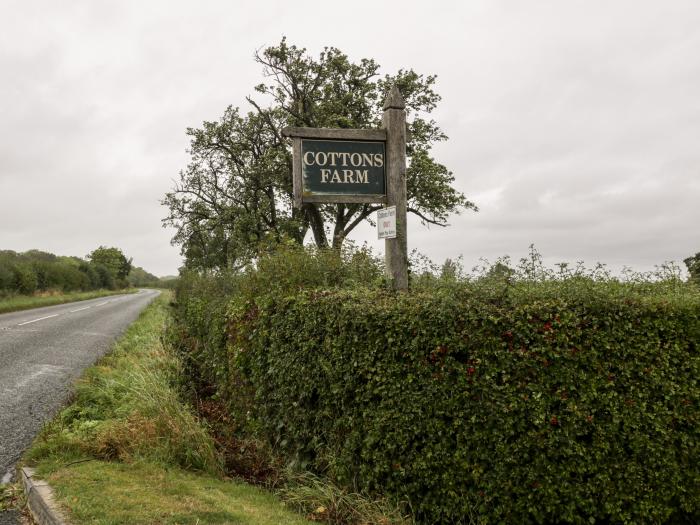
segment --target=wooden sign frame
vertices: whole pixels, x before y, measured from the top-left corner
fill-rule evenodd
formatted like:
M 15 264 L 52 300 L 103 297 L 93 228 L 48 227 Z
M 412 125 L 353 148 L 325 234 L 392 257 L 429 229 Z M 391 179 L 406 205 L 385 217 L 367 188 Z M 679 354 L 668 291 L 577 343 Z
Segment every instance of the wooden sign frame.
M 283 135 L 292 138 L 293 158 L 293 183 L 294 205 L 299 208 L 305 203 L 387 203 L 386 193 L 380 195 L 376 194 L 358 195 L 343 193 L 336 194 L 330 193 L 303 193 L 302 139 L 312 139 L 336 141 L 379 142 L 386 143 L 387 134 L 385 129 L 354 129 L 286 127 L 282 131 Z
M 394 290 L 408 290 L 407 219 L 406 150 L 407 132 L 405 102 L 397 86 L 393 85 L 383 104 L 382 129 L 354 129 L 287 127 L 282 130 L 282 135 L 293 138 L 293 182 L 294 206 L 301 208 L 306 204 L 311 206 L 315 203 L 378 203 L 396 207 L 396 238 L 385 238 L 385 256 L 387 276 Z M 323 140 L 374 142 L 384 142 L 384 159 L 385 195 L 321 194 L 303 195 L 302 142 L 303 138 Z

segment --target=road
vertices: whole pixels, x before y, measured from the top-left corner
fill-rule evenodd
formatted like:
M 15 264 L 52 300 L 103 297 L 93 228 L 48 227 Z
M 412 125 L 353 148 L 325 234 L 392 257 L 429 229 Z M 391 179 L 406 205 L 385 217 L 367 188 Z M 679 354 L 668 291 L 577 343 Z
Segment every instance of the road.
M 82 371 L 107 352 L 114 341 L 160 292 L 142 289 L 138 294 L 125 294 L 0 315 L 0 482 L 10 481 L 17 461 L 46 421 L 53 416 L 67 399 L 72 383 Z

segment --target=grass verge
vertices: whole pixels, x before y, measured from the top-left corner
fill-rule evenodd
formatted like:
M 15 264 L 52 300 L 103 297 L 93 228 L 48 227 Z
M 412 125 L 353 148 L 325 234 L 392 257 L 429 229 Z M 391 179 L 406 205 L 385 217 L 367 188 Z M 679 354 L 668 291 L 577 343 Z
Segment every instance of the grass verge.
M 111 353 L 85 372 L 75 389 L 74 401 L 46 426 L 25 456 L 25 461 L 36 468 L 38 476 L 49 481 L 56 493 L 58 502 L 76 524 L 227 523 L 256 524 L 307 523 L 302 517 L 288 509 L 270 493 L 243 483 L 224 480 L 221 461 L 208 432 L 179 395 L 182 378 L 181 362 L 161 338 L 167 319 L 170 293 L 164 292 L 148 307 L 115 345 Z
M 402 505 L 385 498 L 373 498 L 361 493 L 351 492 L 338 486 L 328 479 L 316 475 L 310 472 L 290 472 L 285 473 L 286 484 L 277 492 L 288 505 L 305 514 L 315 521 L 321 521 L 335 525 L 369 525 L 415 525 L 414 519 L 406 505 Z
M 138 289 L 129 289 L 125 290 L 100 290 L 85 292 L 80 292 L 60 293 L 53 295 L 45 295 L 27 296 L 19 295 L 0 299 L 0 314 L 5 313 L 41 307 L 97 298 L 107 296 L 128 293 L 136 293 Z
M 240 482 L 229 481 L 176 468 L 166 468 L 158 464 L 143 462 L 129 464 L 103 461 L 91 461 L 64 467 L 49 473 L 46 478 L 52 486 L 61 505 L 65 507 L 74 523 L 79 524 L 85 523 L 105 525 L 128 524 L 243 524 L 277 525 L 282 524 L 299 525 L 308 523 L 303 517 L 287 509 L 274 495 L 259 488 Z

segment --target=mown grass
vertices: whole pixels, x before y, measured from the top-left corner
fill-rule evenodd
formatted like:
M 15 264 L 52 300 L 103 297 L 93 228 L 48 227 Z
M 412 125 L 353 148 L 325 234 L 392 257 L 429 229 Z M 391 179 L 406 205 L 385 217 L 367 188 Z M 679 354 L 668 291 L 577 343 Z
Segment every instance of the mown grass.
M 76 292 L 34 295 L 30 296 L 18 295 L 4 298 L 0 298 L 0 314 L 29 309 L 91 299 L 108 296 L 127 293 L 136 293 L 138 289 L 129 289 L 125 290 L 100 290 L 85 292 Z
M 105 525 L 128 524 L 244 524 L 276 525 L 283 524 L 295 525 L 308 523 L 303 517 L 290 511 L 273 494 L 241 482 L 228 481 L 175 468 L 169 469 L 157 464 L 141 462 L 132 464 L 100 461 L 92 461 L 68 466 L 54 471 L 45 477 L 53 487 L 59 500 L 76 524 L 86 523 Z
M 165 292 L 148 307 L 115 345 L 113 351 L 95 366 L 87 370 L 76 386 L 73 402 L 46 426 L 25 456 L 25 461 L 36 467 L 38 476 L 48 480 L 56 491 L 59 504 L 65 508 L 74 523 L 128 524 L 173 523 L 234 523 L 251 524 L 306 523 L 302 517 L 288 509 L 270 493 L 241 483 L 224 480 L 222 463 L 208 431 L 180 397 L 182 374 L 180 361 L 161 339 L 168 317 L 169 292 Z

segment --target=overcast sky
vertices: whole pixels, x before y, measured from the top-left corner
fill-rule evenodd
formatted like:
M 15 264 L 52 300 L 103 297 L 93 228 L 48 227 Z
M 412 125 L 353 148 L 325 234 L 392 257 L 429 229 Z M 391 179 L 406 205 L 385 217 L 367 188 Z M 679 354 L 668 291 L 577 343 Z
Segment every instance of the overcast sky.
M 585 260 L 645 270 L 670 259 L 678 262 L 700 249 L 700 4 L 697 0 L 475 1 L 256 1 L 0 1 L 0 248 L 20 251 L 35 248 L 60 254 L 84 256 L 100 244 L 119 247 L 140 266 L 159 275 L 174 274 L 181 263 L 179 249 L 168 244 L 174 232 L 160 227 L 166 211 L 159 203 L 187 162 L 185 128 L 219 118 L 229 104 L 246 107 L 245 97 L 263 77 L 252 57 L 256 49 L 278 43 L 282 36 L 315 54 L 328 44 L 339 48 L 353 59 L 374 58 L 388 74 L 402 67 L 438 76 L 437 90 L 444 98 L 433 115 L 451 139 L 434 150 L 437 158 L 455 172 L 457 187 L 481 208 L 452 218 L 450 228 L 424 228 L 417 222 L 409 224 L 409 249 L 417 248 L 437 262 L 463 255 L 466 266 L 507 254 L 519 259 L 533 242 L 548 262 Z M 371 226 L 360 229 L 355 237 L 383 250 Z

